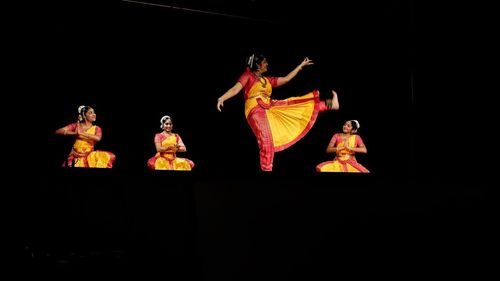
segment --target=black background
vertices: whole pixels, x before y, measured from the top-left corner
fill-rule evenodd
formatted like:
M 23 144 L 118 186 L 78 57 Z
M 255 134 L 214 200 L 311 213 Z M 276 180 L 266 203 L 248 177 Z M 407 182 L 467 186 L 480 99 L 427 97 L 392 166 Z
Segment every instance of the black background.
M 257 280 L 266 276 L 280 280 L 330 278 L 344 274 L 367 276 L 391 276 L 464 273 L 486 272 L 491 263 L 483 257 L 493 242 L 494 197 L 489 179 L 493 178 L 482 154 L 474 154 L 478 162 L 467 162 L 460 149 L 471 139 L 468 128 L 476 121 L 464 117 L 462 110 L 476 105 L 477 100 L 464 99 L 454 88 L 468 79 L 450 79 L 449 69 L 460 65 L 449 46 L 442 37 L 460 38 L 458 30 L 446 25 L 433 26 L 449 9 L 427 11 L 418 17 L 413 1 L 309 2 L 295 4 L 282 1 L 155 1 L 163 7 L 120 1 L 102 3 L 98 1 L 54 2 L 40 4 L 34 9 L 22 10 L 29 23 L 14 34 L 23 44 L 16 48 L 13 95 L 20 100 L 14 127 L 22 137 L 20 143 L 30 156 L 14 158 L 25 174 L 12 185 L 20 192 L 19 216 L 13 216 L 19 234 L 19 262 L 31 272 L 74 276 L 102 270 L 115 275 L 156 274 L 177 279 L 221 280 Z M 284 87 L 272 90 L 275 98 L 297 96 L 319 88 L 323 100 L 333 88 L 339 93 L 340 111 L 321 113 L 308 135 L 287 150 L 276 154 L 273 173 L 260 173 L 257 144 L 244 117 L 242 94 L 226 101 L 222 114 L 216 110 L 216 99 L 234 84 L 244 69 L 244 58 L 254 51 L 264 52 L 270 64 L 268 75 L 284 76 L 307 56 L 315 62 Z M 73 140 L 54 135 L 54 130 L 75 121 L 78 105 L 94 106 L 104 139 L 95 148 L 114 152 L 118 157 L 112 170 L 88 169 L 61 169 Z M 324 152 L 330 139 L 348 118 L 361 121 L 360 133 L 369 151 L 357 159 L 373 173 L 365 175 L 315 173 L 313 167 L 331 157 Z M 147 171 L 146 160 L 154 155 L 154 134 L 160 131 L 159 118 L 169 114 L 189 151 L 181 155 L 196 162 L 192 173 Z M 486 123 L 480 121 L 476 128 L 480 132 Z M 473 115 L 479 120 L 489 120 L 483 115 Z M 438 54 L 437 63 L 428 54 Z
M 311 132 L 295 146 L 276 155 L 275 172 L 285 176 L 289 174 L 313 174 L 318 163 L 328 160 L 325 150 L 332 135 L 340 130 L 346 119 L 358 119 L 362 127 L 360 133 L 371 153 L 359 159 L 377 176 L 391 178 L 409 175 L 411 156 L 412 109 L 410 36 L 411 30 L 410 9 L 405 4 L 363 5 L 335 5 L 327 9 L 313 4 L 309 9 L 292 6 L 282 10 L 277 3 L 254 3 L 251 14 L 242 7 L 232 12 L 229 5 L 221 14 L 211 14 L 126 2 L 122 2 L 105 10 L 102 5 L 73 5 L 51 18 L 41 39 L 40 60 L 41 87 L 45 90 L 38 105 L 43 109 L 45 122 L 49 124 L 41 141 L 47 141 L 46 167 L 56 167 L 64 159 L 72 142 L 53 135 L 54 130 L 74 121 L 77 107 L 82 104 L 94 106 L 104 136 L 97 149 L 113 151 L 117 156 L 115 169 L 128 173 L 142 172 L 148 159 L 154 155 L 154 134 L 160 131 L 159 120 L 164 115 L 170 115 L 174 121 L 174 131 L 178 132 L 186 143 L 189 152 L 183 155 L 196 163 L 198 174 L 211 175 L 248 173 L 259 169 L 257 143 L 243 115 L 243 96 L 239 95 L 228 101 L 222 113 L 216 110 L 216 99 L 235 83 L 245 68 L 244 59 L 254 51 L 265 53 L 270 63 L 269 75 L 284 76 L 307 56 L 316 63 L 302 72 L 291 83 L 273 92 L 273 98 L 283 98 L 302 95 L 315 89 L 319 89 L 323 100 L 331 96 L 331 89 L 338 91 L 341 111 L 321 114 Z M 215 3 L 204 11 L 221 11 Z M 243 15 L 239 19 L 228 15 Z

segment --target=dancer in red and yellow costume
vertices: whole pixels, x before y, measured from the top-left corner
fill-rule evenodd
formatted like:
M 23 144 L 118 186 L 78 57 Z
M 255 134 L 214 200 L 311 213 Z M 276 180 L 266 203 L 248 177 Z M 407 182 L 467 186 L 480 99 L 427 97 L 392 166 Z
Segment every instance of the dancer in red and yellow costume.
M 343 172 L 364 173 L 368 173 L 370 171 L 356 161 L 355 153 L 367 153 L 367 149 L 364 144 L 361 137 L 356 133 L 360 126 L 359 122 L 356 120 L 349 120 L 344 123 L 343 128 L 343 133 L 338 133 L 334 134 L 326 149 L 327 153 L 335 153 L 336 155 L 333 160 L 324 162 L 316 166 L 316 172 Z
M 336 92 L 332 90 L 333 98 L 326 101 L 320 101 L 319 91 L 315 90 L 303 96 L 289 98 L 282 100 L 271 99 L 272 89 L 284 85 L 294 78 L 304 67 L 314 63 L 307 57 L 285 77 L 274 77 L 262 76 L 268 69 L 268 63 L 264 55 L 253 55 L 248 58 L 246 71 L 240 77 L 234 86 L 218 98 L 217 109 L 221 111 L 225 101 L 236 95 L 243 89 L 245 102 L 245 116 L 257 140 L 260 152 L 260 166 L 263 171 L 272 171 L 274 154 L 291 146 L 307 134 L 315 122 L 319 112 L 339 109 L 339 104 Z
M 96 121 L 96 115 L 94 109 L 89 106 L 82 105 L 78 109 L 78 121 L 56 130 L 55 133 L 59 135 L 70 136 L 75 137 L 75 141 L 67 160 L 63 165 L 64 166 L 87 168 L 112 168 L 116 157 L 112 152 L 98 150 L 94 150 L 94 145 L 102 139 L 102 129 L 92 123 Z
M 166 170 L 189 171 L 195 166 L 191 160 L 184 158 L 180 158 L 176 156 L 176 152 L 186 152 L 187 150 L 179 134 L 172 133 L 173 125 L 171 117 L 166 115 L 162 117 L 160 121 L 163 131 L 155 135 L 154 141 L 157 153 L 156 155 L 148 160 L 148 168 L 152 170 Z

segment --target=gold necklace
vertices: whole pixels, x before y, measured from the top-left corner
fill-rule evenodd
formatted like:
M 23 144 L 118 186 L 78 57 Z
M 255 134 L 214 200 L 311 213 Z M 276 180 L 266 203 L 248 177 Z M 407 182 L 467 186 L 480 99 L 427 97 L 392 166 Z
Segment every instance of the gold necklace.
M 80 126 L 82 130 L 83 131 L 85 132 L 93 126 L 91 123 L 90 125 L 82 124 L 80 122 Z
M 267 80 L 262 75 L 258 74 L 255 74 L 254 72 L 254 74 L 257 79 L 261 84 L 263 88 L 266 88 L 267 84 Z

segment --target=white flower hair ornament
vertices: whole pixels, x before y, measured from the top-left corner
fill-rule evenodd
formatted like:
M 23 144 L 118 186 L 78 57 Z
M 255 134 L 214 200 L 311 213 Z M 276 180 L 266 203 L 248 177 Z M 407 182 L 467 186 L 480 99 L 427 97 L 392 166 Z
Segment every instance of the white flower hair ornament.
M 160 126 L 161 129 L 164 129 L 164 124 L 166 121 L 166 120 L 170 119 L 171 121 L 171 117 L 167 115 L 166 115 L 162 117 L 160 121 L 161 125 Z
M 360 127 L 360 122 L 359 124 L 358 120 L 352 120 L 352 122 L 355 122 L 357 127 L 356 129 L 359 129 Z
M 78 107 L 78 121 L 81 121 L 79 122 L 83 121 L 83 110 L 86 106 L 84 105 L 82 105 Z
M 255 55 L 256 54 L 252 54 L 249 58 L 247 62 L 247 65 L 251 68 L 252 68 Z

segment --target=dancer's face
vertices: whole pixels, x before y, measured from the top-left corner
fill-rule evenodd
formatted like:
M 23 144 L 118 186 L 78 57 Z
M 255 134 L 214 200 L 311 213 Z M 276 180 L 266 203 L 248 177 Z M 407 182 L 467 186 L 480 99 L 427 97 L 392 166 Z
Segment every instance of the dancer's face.
M 352 129 L 352 125 L 350 121 L 348 121 L 344 123 L 343 128 L 343 132 L 347 134 L 347 133 L 351 133 Z
M 92 122 L 96 121 L 96 114 L 93 108 L 90 108 L 85 114 L 85 119 L 90 122 Z
M 263 73 L 267 71 L 268 69 L 268 64 L 267 59 L 264 58 L 261 63 L 259 67 L 261 73 Z
M 172 121 L 167 119 L 164 123 L 163 126 L 164 124 L 164 129 L 167 133 L 168 132 L 172 131 L 173 125 Z

